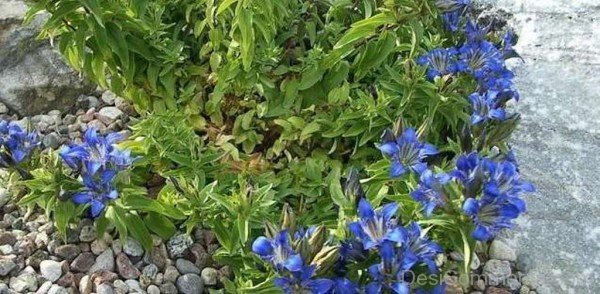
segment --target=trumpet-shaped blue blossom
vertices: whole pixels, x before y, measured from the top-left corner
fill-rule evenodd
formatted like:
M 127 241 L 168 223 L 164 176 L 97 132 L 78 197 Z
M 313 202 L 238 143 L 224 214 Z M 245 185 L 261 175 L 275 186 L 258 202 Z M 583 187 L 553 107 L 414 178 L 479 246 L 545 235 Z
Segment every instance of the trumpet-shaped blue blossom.
M 435 259 L 437 255 L 444 252 L 440 245 L 435 242 L 431 241 L 427 236 L 423 234 L 419 225 L 415 222 L 408 223 L 407 229 L 408 235 L 407 248 L 413 255 L 417 257 L 419 263 L 424 263 L 428 268 L 430 272 L 437 272 L 437 266 L 435 262 Z
M 363 243 L 364 249 L 368 250 L 375 247 L 379 246 L 386 241 L 401 242 L 405 242 L 407 237 L 406 230 L 402 227 L 397 225 L 396 219 L 393 218 L 398 208 L 398 203 L 388 203 L 378 210 L 374 210 L 370 203 L 364 198 L 360 200 L 358 210 L 359 220 L 349 224 L 349 230 Z
M 461 17 L 466 9 L 470 4 L 470 0 L 437 0 L 435 3 L 436 7 L 442 12 L 442 19 L 447 29 L 453 32 L 457 31 L 459 28 Z
M 392 162 L 390 172 L 390 177 L 398 177 L 410 171 L 421 173 L 427 169 L 427 164 L 423 161 L 427 157 L 438 153 L 436 147 L 430 144 L 420 142 L 414 129 L 412 128 L 407 128 L 401 135 L 396 138 L 394 138 L 390 131 L 386 131 L 383 136 L 383 143 L 377 146 L 381 151 L 384 154 L 390 157 Z
M 260 256 L 263 259 L 271 263 L 276 270 L 279 271 L 287 270 L 291 272 L 300 271 L 303 269 L 303 261 L 300 255 L 293 251 L 293 250 L 289 234 L 287 230 L 283 230 L 276 235 L 273 239 L 269 239 L 263 236 L 259 237 L 253 242 L 252 247 L 253 252 Z
M 371 276 L 373 281 L 367 285 L 365 289 L 367 294 L 383 293 L 384 291 L 391 291 L 392 293 L 405 294 L 410 293 L 410 284 L 405 281 L 405 274 L 418 262 L 418 258 L 403 246 L 398 248 L 394 242 L 384 242 L 379 249 L 381 261 L 380 263 L 370 266 L 368 271 Z
M 482 189 L 483 184 L 485 180 L 485 175 L 486 167 L 481 157 L 475 152 L 472 153 L 460 155 L 457 160 L 456 166 L 455 170 L 451 172 L 451 175 L 459 181 L 464 188 L 464 194 L 466 198 L 474 198 Z
M 468 44 L 469 43 L 477 43 L 486 40 L 486 38 L 490 30 L 490 26 L 487 26 L 483 27 L 471 20 L 469 20 L 466 25 L 465 32 Z
M 420 182 L 418 188 L 411 193 L 412 198 L 416 201 L 422 204 L 425 210 L 425 215 L 430 216 L 436 207 L 440 207 L 445 205 L 447 200 L 443 190 L 443 187 L 451 180 L 450 176 L 444 173 L 435 174 L 430 170 L 425 170 L 420 176 Z
M 463 185 L 466 199 L 463 205 L 463 211 L 473 219 L 475 228 L 472 234 L 475 239 L 484 241 L 494 237 L 501 229 L 513 227 L 512 220 L 516 218 L 526 210 L 525 202 L 519 198 L 520 194 L 534 191 L 534 187 L 530 183 L 522 181 L 511 153 L 505 156 L 506 160 L 497 161 L 481 157 L 474 152 L 467 155 L 462 155 L 458 158 L 456 168 L 453 172 L 453 176 Z
M 76 204 L 89 204 L 91 217 L 94 218 L 98 217 L 106 207 L 106 201 L 115 200 L 118 196 L 118 192 L 114 186 L 113 179 L 116 174 L 116 172 L 112 170 L 103 170 L 103 171 L 94 176 L 87 174 L 82 175 L 84 185 L 86 190 L 73 194 L 72 201 Z
M 496 236 L 497 233 L 504 229 L 513 227 L 512 220 L 518 217 L 525 209 L 523 200 L 516 201 L 517 199 L 510 200 L 506 197 L 485 193 L 480 199 L 472 198 L 468 198 L 463 205 L 463 211 L 472 218 L 475 225 L 475 230 L 471 233 L 474 239 L 482 241 L 486 241 Z
M 18 125 L 4 121 L 0 121 L 0 147 L 1 145 L 0 153 L 0 166 L 6 167 L 16 165 L 24 161 L 34 149 L 40 146 L 40 143 L 35 132 L 26 132 Z
M 121 135 L 114 133 L 104 136 L 99 135 L 95 128 L 89 128 L 84 135 L 82 144 L 67 146 L 63 147 L 60 152 L 60 156 L 66 164 L 74 170 L 84 173 L 94 174 L 101 169 L 115 169 L 122 170 L 128 167 L 133 161 L 128 150 L 122 151 L 113 146 L 122 139 Z
M 315 266 L 303 266 L 302 268 L 291 273 L 291 276 L 280 277 L 276 278 L 274 282 L 276 286 L 283 290 L 285 294 L 302 293 L 307 293 L 305 292 L 316 294 L 322 294 L 331 293 L 330 291 L 334 286 L 334 281 L 322 278 L 317 279 L 313 278 L 315 270 Z
M 360 293 L 360 290 L 358 286 L 353 282 L 346 278 L 337 278 L 333 280 L 334 284 L 330 292 L 328 293 L 335 294 L 355 294 Z
M 365 261 L 368 255 L 368 251 L 364 247 L 361 241 L 356 239 L 352 239 L 348 240 L 341 241 L 339 252 L 339 258 L 336 263 L 334 269 L 337 274 L 342 276 L 346 274 L 347 270 L 347 264 L 354 262 L 360 262 Z
M 496 162 L 488 160 L 487 165 L 487 169 L 489 176 L 489 180 L 484 187 L 486 193 L 503 197 L 507 197 L 509 200 L 518 196 L 524 192 L 534 192 L 535 189 L 531 183 L 520 180 L 520 175 L 517 167 L 514 163 L 507 161 Z
M 118 198 L 118 192 L 115 187 L 114 179 L 118 172 L 129 167 L 133 161 L 128 150 L 122 151 L 113 146 L 122 137 L 117 134 L 111 134 L 104 136 L 99 135 L 95 129 L 91 128 L 85 132 L 82 144 L 73 144 L 63 147 L 59 153 L 64 162 L 81 176 L 85 189 L 75 194 L 72 199 L 75 204 L 90 204 L 90 213 L 93 218 L 98 217 L 102 212 L 106 206 L 107 202 Z
M 502 52 L 496 48 L 496 47 L 493 43 L 486 41 L 479 42 L 475 42 L 467 43 L 460 47 L 459 51 L 460 53 L 458 65 L 459 69 L 472 75 L 477 79 L 483 78 L 491 73 L 501 71 L 504 69 L 504 60 Z
M 437 77 L 454 74 L 458 73 L 457 59 L 458 55 L 458 51 L 454 48 L 437 48 L 432 50 L 425 55 L 420 57 L 417 61 L 419 65 L 427 66 L 427 79 L 433 80 Z
M 506 117 L 506 110 L 497 104 L 496 100 L 498 93 L 492 91 L 488 91 L 483 94 L 474 93 L 469 96 L 469 100 L 471 104 L 473 111 L 471 115 L 471 123 L 474 125 L 489 121 L 490 120 L 496 120 L 503 121 Z

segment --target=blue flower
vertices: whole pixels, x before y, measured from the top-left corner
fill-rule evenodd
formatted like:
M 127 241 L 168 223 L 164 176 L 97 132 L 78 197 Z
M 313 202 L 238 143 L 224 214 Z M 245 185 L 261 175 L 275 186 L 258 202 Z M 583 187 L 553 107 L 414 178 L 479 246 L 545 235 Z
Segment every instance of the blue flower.
M 513 227 L 512 220 L 518 217 L 525 209 L 523 201 L 519 203 L 501 196 L 485 193 L 480 199 L 468 198 L 463 205 L 463 211 L 472 218 L 475 225 L 475 229 L 472 233 L 473 238 L 480 241 L 486 241 L 496 236 L 497 233 L 503 229 Z
M 40 143 L 35 132 L 26 132 L 18 125 L 4 121 L 0 121 L 0 144 L 1 148 L 0 165 L 6 167 L 16 165 L 24 161 L 30 155 L 32 151 L 40 146 Z
M 470 0 L 437 0 L 435 3 L 436 7 L 442 12 L 442 19 L 446 25 L 447 29 L 453 32 L 458 30 L 461 17 L 465 10 L 470 4 Z
M 430 240 L 427 236 L 422 234 L 420 226 L 416 222 L 412 222 L 408 224 L 407 230 L 408 234 L 407 248 L 413 255 L 417 257 L 418 262 L 426 264 L 430 272 L 437 272 L 437 266 L 435 262 L 435 259 L 437 255 L 444 252 L 440 245 Z
M 489 174 L 489 180 L 484 187 L 486 193 L 503 197 L 507 197 L 510 199 L 517 197 L 524 192 L 534 192 L 535 190 L 534 186 L 528 182 L 521 181 L 517 166 L 513 162 L 507 161 L 496 162 L 489 160 L 487 162 L 487 170 Z
M 486 175 L 485 174 L 486 169 L 482 159 L 476 152 L 461 155 L 457 160 L 455 170 L 450 173 L 454 178 L 458 179 L 464 188 L 464 194 L 466 198 L 472 198 L 481 192 Z
M 474 125 L 491 120 L 496 120 L 503 121 L 506 117 L 506 111 L 502 107 L 497 104 L 496 100 L 498 92 L 488 91 L 483 94 L 474 93 L 469 96 L 469 100 L 471 104 L 473 111 L 471 115 L 471 123 Z
M 465 32 L 467 38 L 467 42 L 470 43 L 477 43 L 486 40 L 486 36 L 487 36 L 490 30 L 490 26 L 483 27 L 479 26 L 475 21 L 469 20 L 466 25 Z
M 61 148 L 60 155 L 64 162 L 72 169 L 82 173 L 87 173 L 94 174 L 102 168 L 115 168 L 121 170 L 125 169 L 130 166 L 133 160 L 128 151 L 120 151 L 113 145 L 122 138 L 119 134 L 113 133 L 106 136 L 102 136 L 98 135 L 97 130 L 93 128 L 89 128 L 84 135 L 82 144 L 67 146 Z
M 396 244 L 392 242 L 384 242 L 381 246 L 379 250 L 381 261 L 379 264 L 372 265 L 367 269 L 373 280 L 373 281 L 367 285 L 365 289 L 367 294 L 383 293 L 385 289 L 394 292 L 392 293 L 406 294 L 410 293 L 410 285 L 404 279 L 405 274 L 418 262 L 418 258 L 408 250 L 404 250 L 404 247 L 396 247 Z
M 341 242 L 339 252 L 339 258 L 336 263 L 334 269 L 336 274 L 343 276 L 347 273 L 347 264 L 351 262 L 361 262 L 367 259 L 368 251 L 364 247 L 361 241 L 354 239 L 349 239 Z
M 451 177 L 444 173 L 434 174 L 431 170 L 427 170 L 421 173 L 419 187 L 410 194 L 415 201 L 417 201 L 423 205 L 425 209 L 425 215 L 430 216 L 436 207 L 444 206 L 447 200 L 442 187 L 449 182 Z
M 459 10 L 455 10 L 457 11 L 446 12 L 442 14 L 442 19 L 445 25 L 446 29 L 452 32 L 455 32 L 459 30 L 460 22 L 463 11 Z
M 394 139 L 391 131 L 387 130 L 383 136 L 383 143 L 377 146 L 381 151 L 384 154 L 391 157 L 392 163 L 390 171 L 390 177 L 398 177 L 410 171 L 421 173 L 427 169 L 427 165 L 423 160 L 428 156 L 438 154 L 436 147 L 430 144 L 422 143 L 420 142 L 414 129 L 412 128 L 408 128 L 404 130 L 403 134 Z
M 458 51 L 454 48 L 437 48 L 432 50 L 425 55 L 420 57 L 417 61 L 418 65 L 427 66 L 427 77 L 429 80 L 433 80 L 437 77 L 458 73 L 458 68 L 456 63 L 458 55 Z
M 459 70 L 467 72 L 477 79 L 484 77 L 494 72 L 498 72 L 504 70 L 504 61 L 502 53 L 491 42 L 485 41 L 473 42 L 464 44 L 459 50 L 460 54 L 460 59 L 458 63 Z
M 300 269 L 291 273 L 291 276 L 275 278 L 274 284 L 283 290 L 285 294 L 301 293 L 305 293 L 305 291 L 309 291 L 314 294 L 323 294 L 328 293 L 334 285 L 333 280 L 321 278 L 317 279 L 312 279 L 316 268 L 313 266 L 305 266 Z
M 475 228 L 472 234 L 475 239 L 482 241 L 492 239 L 501 229 L 513 227 L 512 220 L 516 218 L 526 210 L 525 202 L 519 198 L 521 193 L 535 191 L 533 185 L 520 179 L 517 167 L 509 153 L 508 160 L 496 161 L 478 156 L 475 152 L 467 155 L 460 156 L 457 161 L 457 167 L 453 174 L 465 186 L 465 201 L 463 205 L 463 211 L 474 220 Z
M 360 200 L 358 210 L 359 220 L 349 224 L 349 230 L 363 243 L 364 249 L 368 250 L 380 245 L 385 241 L 402 242 L 406 242 L 407 234 L 404 228 L 397 225 L 395 220 L 393 218 L 398 208 L 398 203 L 390 203 L 375 211 L 369 202 L 363 198 Z
M 117 172 L 110 170 L 104 170 L 96 176 L 93 176 L 89 174 L 83 174 L 82 176 L 84 185 L 86 189 L 84 191 L 78 192 L 73 195 L 72 200 L 75 204 L 89 204 L 91 217 L 94 218 L 98 217 L 106 207 L 106 202 L 118 198 L 118 193 L 112 181 Z
M 332 288 L 330 293 L 333 294 L 356 294 L 360 292 L 358 286 L 354 283 L 346 278 L 337 278 L 333 280 L 334 284 Z
M 252 247 L 253 252 L 260 256 L 263 259 L 271 263 L 278 272 L 286 270 L 293 272 L 302 270 L 303 262 L 301 256 L 293 251 L 289 234 L 287 230 L 283 230 L 276 235 L 273 239 L 269 239 L 263 236 L 259 237 L 253 242 Z

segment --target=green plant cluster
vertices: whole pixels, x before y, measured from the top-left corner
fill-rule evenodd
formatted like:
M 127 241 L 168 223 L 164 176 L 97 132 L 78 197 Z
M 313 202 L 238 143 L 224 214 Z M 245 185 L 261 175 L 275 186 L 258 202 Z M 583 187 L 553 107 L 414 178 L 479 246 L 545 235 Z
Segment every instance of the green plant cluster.
M 420 140 L 436 145 L 440 153 L 427 159 L 430 166 L 439 171 L 452 169 L 456 155 L 473 151 L 507 150 L 506 141 L 519 118 L 493 123 L 491 127 L 470 129 L 471 106 L 465 97 L 477 90 L 477 81 L 467 75 L 447 75 L 428 80 L 425 67 L 418 65 L 416 60 L 434 48 L 455 46 L 464 41 L 464 36 L 449 33 L 444 26 L 434 0 L 34 0 L 29 11 L 28 20 L 41 11 L 50 12 L 41 36 L 58 39 L 59 49 L 71 66 L 92 80 L 130 101 L 141 116 L 132 128 L 133 136 L 118 146 L 137 156 L 132 168 L 118 175 L 119 200 L 109 202 L 106 212 L 96 220 L 102 230 L 114 226 L 119 234 L 131 234 L 148 245 L 150 231 L 166 238 L 181 227 L 190 233 L 196 226 L 213 230 L 222 248 L 215 255 L 216 260 L 235 269 L 235 281 L 223 281 L 228 292 L 247 293 L 279 293 L 272 283 L 274 273 L 257 266 L 261 261 L 248 246 L 263 231 L 265 223 L 279 223 L 282 209 L 293 216 L 298 227 L 320 224 L 341 240 L 347 236 L 347 220 L 356 216 L 356 200 L 342 184 L 353 166 L 362 174 L 366 198 L 375 206 L 391 201 L 399 203 L 402 220 L 422 220 L 420 224 L 431 226 L 430 234 L 447 249 L 465 253 L 467 266 L 475 241 L 468 236 L 472 228 L 468 216 L 453 219 L 444 214 L 436 218 L 425 218 L 422 207 L 408 195 L 420 182 L 414 173 L 398 179 L 389 179 L 389 163 L 375 147 L 385 129 L 394 128 L 397 135 L 410 126 L 416 129 Z M 42 164 L 20 188 L 23 204 L 37 204 L 51 213 L 63 233 L 69 222 L 83 215 L 83 208 L 61 198 L 61 191 L 79 189 L 77 179 L 65 177 L 57 153 L 49 153 L 39 160 Z M 459 208 L 464 197 L 455 185 L 449 191 Z M 159 190 L 146 189 L 146 183 L 158 177 L 162 182 Z

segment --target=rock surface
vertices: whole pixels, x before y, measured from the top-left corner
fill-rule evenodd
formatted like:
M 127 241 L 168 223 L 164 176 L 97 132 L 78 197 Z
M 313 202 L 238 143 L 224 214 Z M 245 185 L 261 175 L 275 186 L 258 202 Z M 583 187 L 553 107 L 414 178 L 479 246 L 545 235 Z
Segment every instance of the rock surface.
M 40 16 L 35 19 L 26 27 L 21 26 L 26 7 L 23 0 L 2 0 L 0 4 L 0 102 L 10 110 L 20 115 L 30 115 L 42 113 L 53 109 L 66 110 L 71 107 L 79 95 L 91 92 L 94 88 L 91 84 L 81 79 L 78 74 L 67 66 L 60 55 L 50 45 L 48 41 L 40 41 L 36 39 L 43 21 L 44 16 Z
M 536 289 L 537 293 L 600 293 L 600 196 L 600 183 L 596 177 L 600 169 L 600 108 L 600 2 L 596 0 L 556 0 L 534 1 L 510 0 L 478 0 L 499 9 L 503 9 L 513 15 L 512 24 L 520 38 L 516 48 L 525 60 L 515 64 L 516 80 L 522 99 L 518 105 L 523 120 L 513 137 L 514 148 L 520 161 L 522 176 L 537 185 L 537 193 L 525 195 L 529 213 L 520 219 L 511 239 L 515 242 L 518 255 L 517 266 L 529 273 L 521 280 L 525 286 Z

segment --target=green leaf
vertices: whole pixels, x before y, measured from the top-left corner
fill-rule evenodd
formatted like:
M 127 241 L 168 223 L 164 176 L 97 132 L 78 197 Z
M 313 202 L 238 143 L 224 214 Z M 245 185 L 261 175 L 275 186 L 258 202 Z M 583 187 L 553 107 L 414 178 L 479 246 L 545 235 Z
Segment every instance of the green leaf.
M 366 38 L 376 33 L 376 28 L 382 25 L 396 23 L 396 18 L 392 15 L 388 13 L 381 13 L 366 19 L 356 22 L 352 26 L 335 45 L 333 49 L 338 49 L 362 39 Z
M 181 211 L 175 207 L 161 203 L 156 200 L 141 195 L 133 194 L 127 194 L 121 198 L 124 207 L 128 209 L 140 211 L 145 212 L 156 212 L 174 219 L 182 220 L 186 218 Z
M 233 4 L 238 1 L 236 0 L 224 0 L 218 7 L 216 14 L 217 16 L 219 15 L 223 12 Z
M 254 39 L 255 37 L 253 27 L 253 14 L 252 10 L 248 9 L 242 9 L 239 13 L 238 17 L 239 27 L 241 34 L 241 51 L 242 63 L 245 71 L 249 71 L 253 61 L 254 57 Z
M 154 212 L 150 212 L 144 219 L 145 224 L 150 230 L 158 235 L 164 239 L 171 237 L 176 231 L 176 227 L 171 221 L 171 220 L 158 213 Z
M 140 242 L 143 248 L 147 251 L 151 251 L 153 247 L 152 244 L 153 244 L 152 239 L 148 230 L 146 226 L 142 220 L 138 215 L 131 213 L 127 213 L 125 217 L 125 223 L 127 227 L 133 238 Z
M 301 143 L 305 140 L 310 137 L 310 135 L 320 130 L 320 124 L 316 122 L 313 121 L 313 122 L 308 123 L 302 130 L 300 137 L 300 143 Z

